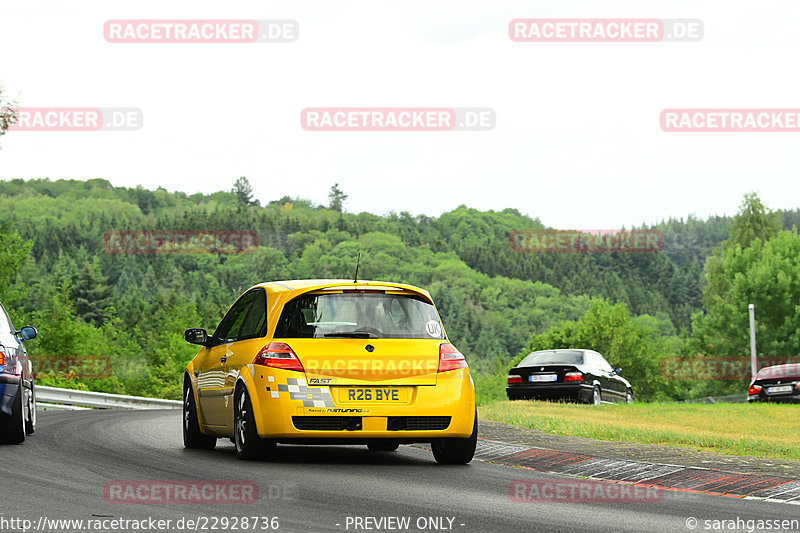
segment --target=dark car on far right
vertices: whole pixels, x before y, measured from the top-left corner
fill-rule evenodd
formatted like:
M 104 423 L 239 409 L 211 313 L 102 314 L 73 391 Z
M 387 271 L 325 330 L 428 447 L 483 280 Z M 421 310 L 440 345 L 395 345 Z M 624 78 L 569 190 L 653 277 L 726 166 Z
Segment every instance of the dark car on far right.
M 542 399 L 551 400 L 574 401 L 598 405 L 602 403 L 631 403 L 634 399 L 632 384 L 620 376 L 621 368 L 614 369 L 600 353 L 586 349 L 558 349 L 532 352 L 517 365 L 509 370 L 506 392 L 510 400 Z
M 766 367 L 760 369 L 749 386 L 748 393 L 748 402 L 800 403 L 800 364 L 793 363 Z

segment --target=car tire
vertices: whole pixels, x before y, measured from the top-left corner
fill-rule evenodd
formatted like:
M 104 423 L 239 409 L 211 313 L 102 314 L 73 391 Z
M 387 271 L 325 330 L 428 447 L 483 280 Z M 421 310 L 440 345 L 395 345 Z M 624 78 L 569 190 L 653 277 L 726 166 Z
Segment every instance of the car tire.
M 216 444 L 217 438 L 204 434 L 200 431 L 198 415 L 193 391 L 190 383 L 188 379 L 184 386 L 183 417 L 183 440 L 185 448 L 196 449 L 213 449 Z
M 276 448 L 276 443 L 272 440 L 262 438 L 258 435 L 249 394 L 244 387 L 239 387 L 235 395 L 234 402 L 234 444 L 237 457 L 244 460 L 269 459 Z
M 29 404 L 28 409 L 28 418 L 25 424 L 25 431 L 26 435 L 30 435 L 35 432 L 36 420 L 36 397 L 35 386 L 32 385 Z
M 0 443 L 9 444 L 19 444 L 25 441 L 26 433 L 26 423 L 24 415 L 23 402 L 23 384 L 20 382 L 17 393 L 13 401 L 12 411 L 11 416 L 0 419 Z
M 469 438 L 445 438 L 434 440 L 431 444 L 431 448 L 436 462 L 442 464 L 467 464 L 473 459 L 477 442 L 478 425 L 477 410 L 474 419 L 473 431 Z
M 631 389 L 627 389 L 626 396 L 626 403 L 628 404 L 632 404 L 634 400 L 633 394 Z
M 388 439 L 381 439 L 372 441 L 367 444 L 368 449 L 373 452 L 389 452 L 396 451 L 399 447 L 399 441 Z
M 602 404 L 602 393 L 599 387 L 600 386 L 594 386 L 592 394 L 591 401 L 592 404 L 597 406 Z

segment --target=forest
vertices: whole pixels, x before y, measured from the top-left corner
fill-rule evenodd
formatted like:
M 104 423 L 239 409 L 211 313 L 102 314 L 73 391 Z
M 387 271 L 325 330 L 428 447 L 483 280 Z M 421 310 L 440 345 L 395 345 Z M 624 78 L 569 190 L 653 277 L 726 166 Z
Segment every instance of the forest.
M 481 404 L 505 398 L 506 370 L 535 348 L 590 347 L 604 354 L 633 383 L 639 401 L 658 401 L 743 392 L 747 382 L 705 375 L 679 380 L 664 373 L 664 360 L 749 357 L 748 303 L 756 305 L 759 356 L 796 362 L 800 354 L 800 210 L 772 211 L 753 193 L 745 195 L 736 216 L 677 217 L 652 226 L 632 226 L 628 229 L 657 230 L 663 234 L 663 248 L 655 253 L 521 253 L 509 246 L 509 235 L 514 231 L 548 229 L 546 222 L 513 209 L 481 212 L 463 205 L 436 218 L 396 211 L 384 215 L 346 212 L 346 192 L 332 185 L 327 206 L 299 198 L 282 197 L 263 205 L 253 199 L 247 178 L 239 178 L 226 190 L 205 195 L 115 186 L 105 180 L 0 180 L 0 298 L 17 327 L 34 324 L 40 336 L 27 344 L 33 363 L 55 357 L 104 357 L 110 362 L 110 372 L 101 376 L 50 370 L 39 364 L 38 384 L 175 399 L 180 397 L 183 368 L 197 350 L 183 340 L 183 331 L 191 326 L 213 330 L 230 303 L 247 288 L 262 281 L 314 278 L 352 278 L 359 253 L 359 278 L 409 283 L 431 291 L 450 340 L 467 356 Z M 130 231 L 238 231 L 254 235 L 258 244 L 241 253 L 109 254 L 108 233 Z

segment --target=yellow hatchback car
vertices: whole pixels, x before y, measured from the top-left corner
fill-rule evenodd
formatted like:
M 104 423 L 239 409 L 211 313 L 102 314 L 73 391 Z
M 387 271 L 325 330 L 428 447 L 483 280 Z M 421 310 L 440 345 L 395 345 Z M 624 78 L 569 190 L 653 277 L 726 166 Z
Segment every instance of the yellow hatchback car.
M 401 443 L 430 443 L 437 463 L 466 464 L 473 458 L 478 434 L 474 387 L 464 356 L 449 342 L 429 292 L 410 285 L 370 281 L 306 280 L 262 283 L 249 289 L 230 307 L 212 336 L 202 329 L 187 329 L 184 339 L 202 347 L 186 368 L 184 380 L 183 437 L 187 448 L 214 448 L 217 438 L 229 438 L 234 442 L 237 456 L 243 459 L 268 458 L 279 444 L 365 444 L 373 451 L 395 451 Z

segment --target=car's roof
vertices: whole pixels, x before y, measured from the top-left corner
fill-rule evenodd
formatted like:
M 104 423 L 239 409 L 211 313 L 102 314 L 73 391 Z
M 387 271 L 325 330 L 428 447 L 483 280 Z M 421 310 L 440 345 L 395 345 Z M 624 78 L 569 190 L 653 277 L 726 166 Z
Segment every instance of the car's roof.
M 432 299 L 428 291 L 408 284 L 397 283 L 382 281 L 360 280 L 356 282 L 344 279 L 308 279 L 304 280 L 285 280 L 260 283 L 255 287 L 263 287 L 271 292 L 282 292 L 291 291 L 299 293 L 330 288 L 334 288 L 363 289 L 368 287 L 410 291 L 423 295 L 430 300 Z
M 775 365 L 763 368 L 759 370 L 756 376 L 757 379 L 763 379 L 771 377 L 779 377 L 800 376 L 800 363 L 788 363 L 790 364 Z

